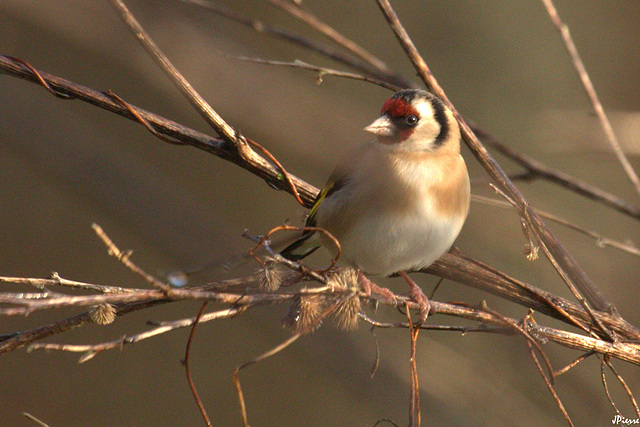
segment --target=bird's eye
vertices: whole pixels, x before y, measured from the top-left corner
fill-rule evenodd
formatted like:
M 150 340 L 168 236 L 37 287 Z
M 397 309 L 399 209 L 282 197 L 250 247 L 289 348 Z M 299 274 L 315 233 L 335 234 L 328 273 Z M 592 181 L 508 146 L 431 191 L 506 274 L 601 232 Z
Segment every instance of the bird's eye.
M 412 114 L 413 115 L 408 115 L 405 119 L 405 123 L 409 126 L 414 126 L 416 125 L 418 121 L 418 117 L 417 116 Z

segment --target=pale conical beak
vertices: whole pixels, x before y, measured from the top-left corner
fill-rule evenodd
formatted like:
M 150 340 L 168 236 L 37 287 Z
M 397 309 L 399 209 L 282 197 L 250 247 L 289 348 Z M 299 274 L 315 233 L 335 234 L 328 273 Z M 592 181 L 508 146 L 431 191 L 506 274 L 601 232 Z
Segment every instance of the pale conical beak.
M 395 128 L 392 122 L 387 115 L 383 115 L 362 130 L 381 136 L 386 137 L 390 137 L 394 135 Z

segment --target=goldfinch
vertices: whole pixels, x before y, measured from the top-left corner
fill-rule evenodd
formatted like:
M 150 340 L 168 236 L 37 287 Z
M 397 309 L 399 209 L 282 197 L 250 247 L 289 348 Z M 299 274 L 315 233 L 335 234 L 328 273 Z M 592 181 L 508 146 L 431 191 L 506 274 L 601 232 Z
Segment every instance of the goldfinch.
M 396 93 L 383 104 L 380 117 L 363 129 L 376 137 L 354 149 L 339 164 L 318 196 L 309 214 L 306 225 L 325 229 L 338 239 L 341 247 L 341 259 L 365 274 L 389 276 L 398 273 L 409 282 L 414 296 L 419 302 L 425 318 L 428 313 L 428 302 L 417 286 L 404 272 L 427 267 L 449 249 L 460 232 L 469 210 L 470 186 L 466 165 L 460 153 L 461 136 L 458 124 L 452 113 L 439 98 L 428 92 L 416 89 L 407 89 Z M 307 231 L 280 253 L 293 262 L 304 258 L 323 244 L 328 248 L 336 246 L 320 233 Z

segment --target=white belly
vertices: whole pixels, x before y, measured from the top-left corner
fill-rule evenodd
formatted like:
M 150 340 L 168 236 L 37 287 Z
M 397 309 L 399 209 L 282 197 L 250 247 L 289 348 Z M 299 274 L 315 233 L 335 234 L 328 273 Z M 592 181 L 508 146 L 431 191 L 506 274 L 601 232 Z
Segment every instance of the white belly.
M 341 239 L 342 259 L 359 268 L 366 273 L 374 275 L 389 275 L 396 272 L 422 268 L 428 266 L 450 248 L 462 228 L 464 217 L 454 218 L 435 218 L 428 211 L 419 214 L 402 217 L 398 214 L 369 216 L 355 226 Z

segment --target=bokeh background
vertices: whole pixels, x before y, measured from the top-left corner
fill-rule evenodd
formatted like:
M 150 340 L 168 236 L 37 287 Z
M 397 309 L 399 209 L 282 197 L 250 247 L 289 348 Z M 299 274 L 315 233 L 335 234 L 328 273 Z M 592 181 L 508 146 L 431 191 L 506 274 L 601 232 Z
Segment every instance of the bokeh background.
M 135 262 L 158 275 L 239 254 L 250 245 L 239 236 L 245 227 L 259 234 L 286 220 L 301 221 L 305 213 L 288 194 L 275 191 L 242 169 L 192 148 L 169 145 L 154 138 L 139 125 L 80 102 L 58 100 L 36 85 L 0 74 L 0 276 L 46 277 L 54 270 L 66 279 L 125 286 L 142 286 L 139 280 L 109 256 L 90 228 L 98 222 L 122 248 L 133 248 Z M 517 150 L 637 203 L 638 198 L 608 147 L 553 25 L 539 1 L 441 1 L 394 1 L 398 13 L 435 74 L 461 113 Z M 238 62 L 230 56 L 245 55 L 286 61 L 299 60 L 340 68 L 324 58 L 257 33 L 180 1 L 132 0 L 127 3 L 159 45 L 198 90 L 228 122 L 269 149 L 292 173 L 320 187 L 343 152 L 368 137 L 360 130 L 376 117 L 388 91 L 368 84 L 326 77 L 320 86 L 310 72 Z M 77 364 L 78 354 L 19 350 L 1 357 L 0 425 L 33 425 L 20 414 L 27 411 L 54 426 L 169 426 L 202 424 L 181 366 L 188 330 L 180 330 Z M 409 394 L 409 337 L 405 330 L 377 330 L 381 363 L 373 379 L 369 373 L 376 354 L 375 340 L 364 323 L 356 332 L 342 332 L 328 324 L 267 361 L 241 373 L 251 425 L 265 426 L 373 425 L 382 418 L 406 425 Z M 106 2 L 86 0 L 0 1 L 0 53 L 18 56 L 42 70 L 98 90 L 111 89 L 131 103 L 204 132 L 209 129 L 149 59 Z M 550 426 L 565 423 L 519 337 L 430 332 L 420 334 L 418 356 L 423 418 L 430 425 Z M 590 0 L 578 2 L 558 1 L 558 10 L 568 25 L 618 134 L 637 171 L 640 134 L 640 4 L 635 1 Z M 240 425 L 239 407 L 232 381 L 232 368 L 283 341 L 290 334 L 280 326 L 285 307 L 272 306 L 253 310 L 238 318 L 201 325 L 194 342 L 192 367 L 200 392 L 215 425 Z M 464 252 L 531 284 L 568 297 L 565 287 L 545 259 L 527 263 L 523 255 L 524 239 L 514 212 L 473 203 L 470 217 L 456 245 Z M 553 224 L 554 231 L 628 321 L 640 326 L 638 307 L 640 259 Z M 305 1 L 311 11 L 419 84 L 373 1 Z M 532 204 L 616 240 L 639 242 L 638 222 L 545 182 L 518 184 Z M 577 425 L 606 425 L 615 416 L 602 387 L 598 359 L 591 358 L 557 380 L 557 390 Z M 146 330 L 145 321 L 185 318 L 197 312 L 196 303 L 180 303 L 123 316 L 107 328 L 92 325 L 51 338 L 50 342 L 95 343 Z M 313 38 L 319 36 L 263 1 L 219 1 L 228 8 Z M 506 315 L 522 317 L 526 309 L 446 281 L 435 298 L 476 303 L 483 299 Z M 2 319 L 2 333 L 32 328 L 79 311 L 38 312 L 24 318 Z M 484 173 L 465 148 L 475 194 L 492 195 Z M 557 369 L 579 354 L 549 343 L 543 347 Z M 640 392 L 639 367 L 617 362 L 617 366 L 634 392 Z M 625 416 L 635 417 L 618 383 L 609 375 L 611 393 Z M 437 279 L 420 275 L 422 286 L 430 291 Z M 430 322 L 456 325 L 459 320 L 434 316 Z M 498 160 L 510 173 L 521 170 L 498 155 Z M 387 284 L 401 291 L 405 285 L 391 279 Z M 398 318 L 390 308 L 377 315 Z M 537 315 L 539 322 L 555 323 Z

